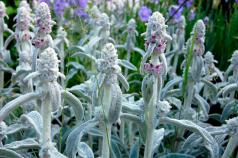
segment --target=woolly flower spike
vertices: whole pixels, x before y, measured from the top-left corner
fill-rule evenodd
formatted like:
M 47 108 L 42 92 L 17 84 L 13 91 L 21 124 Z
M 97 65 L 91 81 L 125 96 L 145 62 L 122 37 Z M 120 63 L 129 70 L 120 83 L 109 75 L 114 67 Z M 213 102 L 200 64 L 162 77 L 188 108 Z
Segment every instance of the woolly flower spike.
M 172 108 L 169 103 L 170 102 L 164 101 L 158 101 L 157 106 L 156 105 L 159 114 L 160 116 L 164 116 L 169 113 L 171 108 Z
M 58 70 L 59 61 L 57 57 L 57 55 L 53 49 L 49 47 L 50 48 L 45 49 L 39 56 L 39 58 L 37 64 L 37 69 L 40 73 L 41 74 L 40 76 L 41 82 L 42 80 L 45 81 L 50 82 L 54 81 L 58 78 L 59 74 L 59 68 Z
M 44 34 L 48 34 L 52 32 L 52 25 L 56 24 L 54 23 L 56 22 L 52 21 L 50 11 L 48 6 L 45 2 L 41 2 L 39 5 L 39 6 L 36 11 L 36 21 L 37 31 Z
M 6 12 L 6 8 L 4 2 L 0 1 L 0 18 L 4 18 L 6 15 L 7 17 Z
M 108 15 L 106 13 L 102 13 L 99 17 L 99 18 L 96 23 L 100 26 L 105 27 L 109 27 L 110 25 L 110 21 Z
M 214 55 L 209 51 L 205 54 L 204 59 L 205 57 L 205 63 L 210 64 L 216 63 L 218 62 L 214 59 Z
M 238 117 L 233 117 L 235 118 L 232 118 L 228 120 L 226 120 L 227 125 L 230 130 L 231 134 L 234 134 L 238 132 L 237 130 L 238 122 Z
M 32 11 L 29 4 L 28 4 L 26 0 L 22 0 L 19 5 L 19 8 L 23 7 L 29 12 L 31 12 Z
M 233 53 L 231 58 L 230 61 L 233 67 L 233 68 L 237 69 L 235 68 L 238 68 L 238 50 L 235 50 L 234 53 Z
M 132 32 L 136 30 L 136 23 L 135 19 L 130 19 L 130 21 L 128 23 L 127 28 L 128 32 Z
M 151 17 L 150 17 L 147 25 L 146 36 L 146 48 L 148 47 L 150 43 L 156 43 L 156 45 L 155 50 L 159 53 L 163 53 L 166 47 L 166 45 L 167 41 L 172 40 L 170 36 L 168 35 L 166 31 L 167 25 L 165 25 L 165 19 L 162 14 L 158 12 L 154 12 Z
M 104 59 L 99 59 L 98 62 L 98 71 L 101 72 L 109 74 L 120 72 L 121 69 L 120 68 L 118 65 L 118 59 L 117 50 L 116 50 L 114 45 L 112 43 L 108 43 L 103 47 L 102 52 L 102 58 Z
M 102 51 L 103 53 L 103 58 L 106 59 L 117 59 L 118 55 L 117 56 L 117 51 L 112 43 L 107 43 L 104 47 Z
M 15 17 L 16 19 L 16 26 L 19 31 L 23 31 L 28 30 L 30 26 L 31 18 L 30 14 L 26 8 L 24 7 L 20 7 L 17 12 L 17 16 Z
M 196 33 L 196 37 L 194 45 L 194 53 L 195 55 L 199 55 L 199 56 L 203 55 L 203 54 L 205 50 L 204 44 L 205 40 L 205 26 L 202 20 L 198 20 L 195 24 L 193 28 L 193 32 L 192 30 L 191 34 L 193 37 L 194 33 Z M 192 38 L 191 36 L 190 38 Z

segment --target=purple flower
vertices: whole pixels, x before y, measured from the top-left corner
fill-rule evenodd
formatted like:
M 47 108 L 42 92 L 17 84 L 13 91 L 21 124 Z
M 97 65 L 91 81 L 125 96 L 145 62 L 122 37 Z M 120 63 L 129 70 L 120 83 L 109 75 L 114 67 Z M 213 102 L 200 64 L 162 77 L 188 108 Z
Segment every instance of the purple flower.
M 85 11 L 80 8 L 77 9 L 75 9 L 74 12 L 75 15 L 81 17 L 82 19 L 86 19 L 90 16 L 85 12 L 83 12 Z
M 234 0 L 236 1 L 234 2 L 238 4 L 238 0 Z
M 139 16 L 141 20 L 141 21 L 146 22 L 147 22 L 152 13 L 151 9 L 147 8 L 149 7 L 143 6 L 142 6 L 139 11 Z
M 188 17 L 189 21 L 191 21 L 195 19 L 196 13 L 194 10 L 191 10 L 189 13 Z
M 87 7 L 88 1 L 89 0 L 69 0 L 69 2 L 72 6 L 73 5 L 77 6 L 83 9 L 85 9 Z
M 183 10 L 182 6 L 179 10 L 179 7 L 181 6 L 176 5 L 172 5 L 171 7 L 170 5 L 169 12 L 169 16 L 173 16 L 173 20 L 176 22 L 179 22 L 181 19 L 181 17 Z
M 191 8 L 193 4 L 193 0 L 188 0 L 186 3 L 186 7 L 189 8 Z M 178 0 L 179 5 L 183 4 L 184 1 L 187 1 L 185 0 Z
M 55 0 L 54 3 L 54 10 L 55 14 L 59 16 L 63 16 L 64 14 L 65 8 L 68 7 L 68 2 L 67 2 L 64 0 Z

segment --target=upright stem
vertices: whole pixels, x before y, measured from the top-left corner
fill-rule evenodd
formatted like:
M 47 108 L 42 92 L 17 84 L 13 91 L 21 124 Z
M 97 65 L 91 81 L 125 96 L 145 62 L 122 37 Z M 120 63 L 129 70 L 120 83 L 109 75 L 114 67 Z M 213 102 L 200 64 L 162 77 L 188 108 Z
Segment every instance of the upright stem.
M 156 75 L 154 75 L 154 82 L 153 89 L 152 102 L 150 100 L 149 106 L 148 104 L 145 108 L 145 118 L 147 130 L 146 135 L 146 140 L 145 149 L 144 158 L 152 158 L 152 157 L 153 133 L 154 129 L 153 124 L 153 119 L 155 115 L 155 108 L 158 98 L 158 86 L 159 77 Z M 159 59 L 157 54 L 153 53 L 151 59 L 151 63 L 154 65 L 158 65 L 159 63 Z
M 104 128 L 102 150 L 102 157 L 105 158 L 110 158 L 110 148 L 111 132 L 111 126 L 112 126 L 108 121 L 109 107 L 110 109 L 111 103 L 111 90 L 112 86 L 110 85 L 104 85 L 102 103 L 103 107 L 104 115 L 105 119 L 104 124 L 106 125 L 102 128 Z
M 0 54 L 0 58 L 3 58 L 4 54 L 3 56 L 4 44 L 3 33 L 4 29 L 5 28 L 0 28 L 0 52 L 1 50 Z M 0 71 L 0 89 L 1 91 L 4 87 L 4 72 L 2 71 Z M 3 99 L 1 96 L 0 101 L 0 107 L 2 107 Z M 1 24 L 0 25 L 3 27 L 4 27 L 4 21 L 2 18 L 0 23 L 3 23 Z
M 222 158 L 228 158 L 232 157 L 232 154 L 234 150 L 238 144 L 238 133 L 236 134 L 235 134 L 232 136 L 231 137 L 229 140 L 228 144 L 222 156 Z
M 109 123 L 105 123 L 105 125 L 103 134 L 103 138 L 102 153 L 102 158 L 110 158 L 110 149 L 111 133 L 111 125 Z
M 42 100 L 41 112 L 43 119 L 43 121 L 42 142 L 43 149 L 46 149 L 50 147 L 51 143 L 51 114 L 52 108 L 49 94 L 48 93 L 43 101 Z
M 64 65 L 65 55 L 64 48 L 64 44 L 62 41 L 60 44 L 60 55 L 61 53 L 60 62 L 60 71 L 63 75 L 64 73 Z M 64 79 L 61 78 L 61 86 L 64 87 L 65 87 L 65 84 Z

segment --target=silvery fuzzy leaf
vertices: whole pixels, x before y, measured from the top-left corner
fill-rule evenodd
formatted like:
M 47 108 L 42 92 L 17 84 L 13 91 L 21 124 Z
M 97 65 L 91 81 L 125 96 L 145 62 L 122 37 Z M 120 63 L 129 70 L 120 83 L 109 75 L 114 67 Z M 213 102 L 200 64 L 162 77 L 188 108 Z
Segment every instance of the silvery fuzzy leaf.
M 176 88 L 178 89 L 173 89 L 168 91 L 167 94 L 167 96 L 180 97 L 182 96 L 182 92 L 180 88 Z
M 91 40 L 86 44 L 84 45 L 85 51 L 86 53 L 90 53 L 90 52 L 95 45 L 97 45 L 97 43 L 103 38 L 101 37 L 95 36 L 89 39 Z
M 85 84 L 79 84 L 81 85 L 76 85 L 68 89 L 68 91 L 73 93 L 81 97 L 82 97 L 89 102 L 91 102 L 91 97 L 87 94 L 89 93 L 88 90 L 89 87 L 88 86 L 87 88 Z
M 85 48 L 81 46 L 74 46 L 69 49 L 70 50 L 77 50 L 81 52 L 85 52 Z
M 202 74 L 202 69 L 204 65 L 203 60 L 204 59 L 200 56 L 195 56 L 194 55 L 193 60 L 191 71 L 191 74 L 194 81 L 198 81 L 200 78 Z
M 105 80 L 106 76 L 106 74 L 104 73 L 99 73 L 97 77 L 97 82 L 96 80 L 97 86 L 97 87 L 99 90 L 102 86 Z
M 153 90 L 153 86 L 154 80 L 153 76 L 149 75 L 146 75 L 143 80 L 142 83 L 141 92 L 142 90 L 142 96 L 144 100 L 145 105 L 149 105 L 148 104 L 152 96 Z
M 81 156 L 83 158 L 94 158 L 94 155 L 92 150 L 87 144 L 83 142 L 79 142 L 78 146 L 77 149 L 78 147 L 78 152 L 79 156 Z
M 23 129 L 26 129 L 30 127 L 27 125 L 26 125 L 19 123 L 15 123 L 17 124 L 13 124 L 9 126 L 4 129 L 4 134 L 8 135 L 9 134 L 13 134 Z
M 154 50 L 156 46 L 156 44 L 149 44 L 149 45 L 146 52 L 143 57 L 140 65 L 140 73 L 143 74 L 144 72 L 144 65 L 149 57 L 150 57 Z
M 139 114 L 143 113 L 143 111 L 138 104 L 136 104 L 126 101 L 122 101 L 122 111 L 127 112 L 129 112 Z
M 66 65 L 66 67 L 70 67 L 71 66 L 78 70 L 80 70 L 86 73 L 86 71 L 85 67 L 77 62 L 68 62 Z
M 232 100 L 228 102 L 224 107 L 221 115 L 220 120 L 223 121 L 227 120 L 232 113 L 237 113 L 237 110 L 235 110 L 235 107 L 237 107 L 237 101 L 236 100 Z
M 168 91 L 176 85 L 182 82 L 183 80 L 183 78 L 181 77 L 177 77 L 167 83 L 162 90 L 161 94 L 161 98 L 165 98 L 167 93 L 168 93 Z
M 126 60 L 120 59 L 118 59 L 118 64 L 128 69 L 133 71 L 137 71 L 136 65 L 135 67 L 133 64 Z
M 215 71 L 221 80 L 221 81 L 225 81 L 224 80 L 223 72 L 222 72 L 217 68 L 215 66 L 214 70 L 215 68 Z
M 129 89 L 129 83 L 128 83 L 126 78 L 120 73 L 116 74 L 118 75 L 118 79 L 122 85 L 125 89 L 127 92 Z
M 84 134 L 99 123 L 97 120 L 93 119 L 91 120 L 90 120 L 86 122 L 75 127 L 71 133 L 69 135 L 66 142 L 66 147 L 65 151 L 66 155 L 70 158 L 76 158 L 76 155 L 78 151 L 78 145 L 82 138 Z
M 217 88 L 214 84 L 209 81 L 205 79 L 201 79 L 201 83 L 202 82 L 207 86 L 214 92 L 211 92 L 216 94 L 217 92 Z
M 13 150 L 18 150 L 27 149 L 31 149 L 40 148 L 40 144 L 36 141 L 34 141 L 36 140 L 32 138 L 28 138 L 20 141 L 15 141 L 9 144 L 4 145 L 5 148 Z
M 210 110 L 210 106 L 205 99 L 200 96 L 199 94 L 195 94 L 195 99 L 198 103 L 198 104 L 203 112 L 203 113 L 205 116 L 205 120 L 209 119 L 208 118 L 209 110 Z
M 163 138 L 164 138 L 165 132 L 164 128 L 159 129 L 157 131 L 157 129 L 153 131 L 153 146 L 152 144 L 153 147 L 152 152 L 154 153 L 156 151 L 157 147 L 159 147 L 160 144 Z
M 181 100 L 180 100 L 175 97 L 169 97 L 168 96 L 167 101 L 173 105 L 178 109 L 180 109 L 182 105 L 182 104 Z
M 115 47 L 116 49 L 125 48 L 125 45 L 115 45 Z
M 137 47 L 135 47 L 132 49 L 136 52 L 137 52 L 142 56 L 146 55 L 145 54 L 145 51 Z
M 195 157 L 187 154 L 177 153 L 170 153 L 163 156 L 160 156 L 160 158 L 195 158 Z
M 6 63 L 11 64 L 12 63 L 11 54 L 10 56 L 10 51 L 8 50 L 2 50 L 4 51 L 3 55 L 3 59 Z
M 109 110 L 108 119 L 108 120 L 111 124 L 116 122 L 119 119 L 121 111 L 122 105 L 122 93 L 120 87 L 118 85 L 114 85 L 113 87 L 112 85 L 111 92 L 111 96 L 112 96 Z
M 12 150 L 11 150 L 4 148 L 0 148 L 0 158 L 22 158 L 24 157 L 14 151 Z
M 23 114 L 20 119 L 25 123 L 23 124 L 28 124 L 24 121 L 28 121 L 26 122 L 30 123 L 31 127 L 32 125 L 33 127 L 36 131 L 37 134 L 39 138 L 41 137 L 41 133 L 43 129 L 43 121 L 42 117 L 40 113 L 36 111 L 32 111 L 26 114 Z
M 138 138 L 136 141 L 132 146 L 130 150 L 130 157 L 128 158 L 139 158 L 139 155 L 140 143 Z
M 62 154 L 54 147 L 50 147 L 49 149 L 45 151 L 44 149 L 39 151 L 41 152 L 39 153 L 40 157 L 56 158 L 68 158 L 66 156 Z M 43 156 L 46 155 L 48 156 Z
M 70 69 L 66 76 L 66 82 L 65 80 L 66 83 L 71 79 L 75 76 L 73 75 L 76 75 L 78 73 L 77 70 L 73 69 Z
M 119 146 L 117 142 L 112 140 L 111 143 L 111 149 L 113 150 L 111 150 L 113 157 L 118 158 L 122 158 L 122 156 Z
M 225 87 L 221 90 L 222 92 L 223 97 L 229 96 L 228 95 L 228 94 L 234 91 L 238 90 L 238 86 L 237 83 L 232 83 L 234 84 L 230 84 Z
M 51 82 L 49 85 L 49 90 L 51 102 L 52 108 L 52 112 L 56 112 L 55 111 L 59 110 L 59 109 L 61 106 L 61 86 L 57 83 L 59 82 Z
M 76 119 L 78 122 L 82 120 L 84 116 L 84 110 L 81 102 L 78 98 L 68 91 L 61 91 L 61 94 L 65 101 L 67 103 L 73 108 Z
M 163 76 L 167 76 L 166 75 L 168 72 L 168 66 L 166 58 L 164 53 L 161 53 L 159 56 L 164 67 L 163 68 Z
M 97 63 L 97 59 L 93 56 L 90 54 L 82 52 L 78 52 L 74 54 L 73 53 L 72 57 L 80 56 L 84 56 L 91 60 L 93 63 Z
M 205 140 L 212 144 L 213 143 L 215 142 L 214 138 L 203 128 L 197 125 L 191 121 L 187 120 L 179 120 L 166 117 L 162 117 L 161 120 L 162 123 L 171 124 L 175 124 L 173 125 L 178 126 L 186 129 L 191 131 L 199 133 Z
M 141 124 L 143 122 L 141 118 L 138 116 L 128 113 L 121 113 L 120 115 L 120 119 L 124 119 L 128 121 L 135 122 L 133 123 Z

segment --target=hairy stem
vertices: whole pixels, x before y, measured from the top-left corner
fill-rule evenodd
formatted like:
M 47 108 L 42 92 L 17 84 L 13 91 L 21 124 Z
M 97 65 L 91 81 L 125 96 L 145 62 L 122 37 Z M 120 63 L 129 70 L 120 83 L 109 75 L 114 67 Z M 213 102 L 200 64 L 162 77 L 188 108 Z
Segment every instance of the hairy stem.
M 228 158 L 232 157 L 232 154 L 235 148 L 237 147 L 238 143 L 238 134 L 233 135 L 231 138 L 230 138 L 227 146 L 222 156 L 222 158 Z

